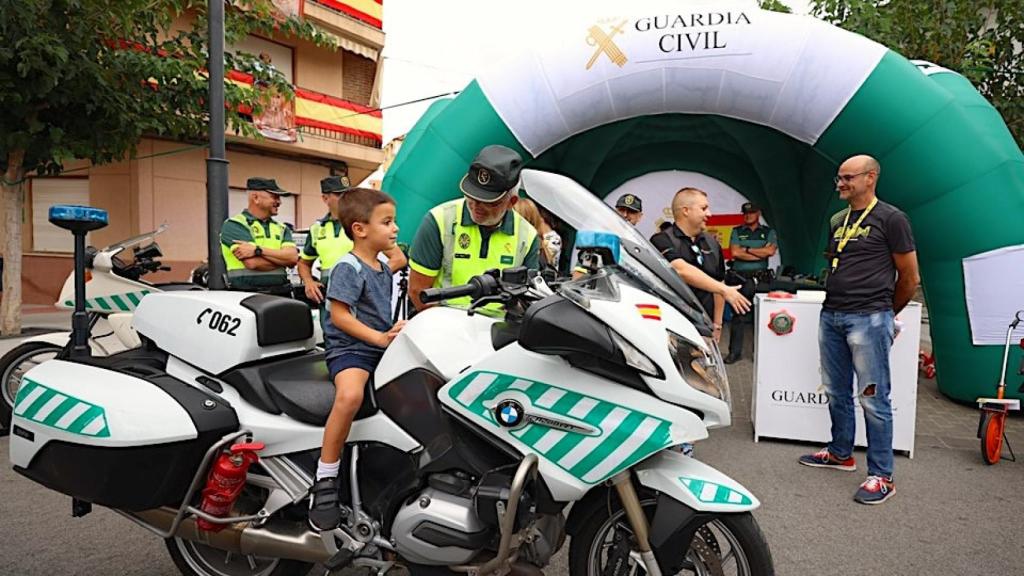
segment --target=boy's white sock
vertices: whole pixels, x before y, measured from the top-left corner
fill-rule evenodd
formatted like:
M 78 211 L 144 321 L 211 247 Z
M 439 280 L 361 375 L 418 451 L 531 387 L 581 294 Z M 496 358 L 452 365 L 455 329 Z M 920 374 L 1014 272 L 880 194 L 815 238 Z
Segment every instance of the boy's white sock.
M 332 463 L 326 463 L 318 459 L 318 465 L 316 475 L 316 480 L 318 481 L 324 478 L 331 477 L 338 477 L 340 466 L 340 459 Z

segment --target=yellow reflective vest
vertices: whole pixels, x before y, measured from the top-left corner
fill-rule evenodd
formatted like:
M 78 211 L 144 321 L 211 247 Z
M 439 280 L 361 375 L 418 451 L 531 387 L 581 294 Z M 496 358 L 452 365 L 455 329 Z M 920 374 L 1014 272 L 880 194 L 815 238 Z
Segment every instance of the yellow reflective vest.
M 321 271 L 320 275 L 321 281 L 325 286 L 329 279 L 331 269 L 340 259 L 351 251 L 354 243 L 347 236 L 342 229 L 340 221 L 333 219 L 328 215 L 313 224 L 309 231 L 309 240 L 316 253 L 315 257 L 301 251 L 300 256 L 303 260 L 312 261 L 319 259 Z
M 226 267 L 228 282 L 232 288 L 243 289 L 273 286 L 288 282 L 287 272 L 283 267 L 277 270 L 269 271 L 248 270 L 242 261 L 235 256 L 229 247 L 222 243 L 221 248 Z M 265 223 L 254 218 L 243 212 L 231 217 L 228 221 L 233 221 L 243 225 L 250 231 L 255 245 L 262 248 L 279 249 L 285 244 L 286 226 L 271 219 L 266 230 Z
M 514 229 L 510 235 L 500 228 L 494 230 L 490 235 L 485 258 L 480 256 L 483 241 L 479 226 L 471 220 L 463 221 L 465 198 L 460 198 L 435 207 L 430 212 L 438 227 L 443 249 L 442 266 L 434 282 L 434 287 L 447 287 L 465 284 L 474 276 L 494 268 L 501 269 L 523 265 L 537 234 L 532 225 L 512 209 Z M 470 302 L 468 297 L 449 301 L 453 304 L 462 304 Z

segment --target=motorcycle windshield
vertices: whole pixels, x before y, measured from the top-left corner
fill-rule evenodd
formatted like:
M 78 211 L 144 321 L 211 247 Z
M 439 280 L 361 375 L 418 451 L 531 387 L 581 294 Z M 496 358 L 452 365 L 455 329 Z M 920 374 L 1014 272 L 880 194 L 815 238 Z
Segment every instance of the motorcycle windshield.
M 169 226 L 165 223 L 154 230 L 140 235 L 123 240 L 102 249 L 101 252 L 110 252 L 117 253 L 127 248 L 130 248 L 151 242 L 153 238 L 163 233 Z
M 702 333 L 710 334 L 710 321 L 695 295 L 657 250 L 637 229 L 591 192 L 570 178 L 556 174 L 528 169 L 522 171 L 522 183 L 527 195 L 537 203 L 577 231 L 590 230 L 613 233 L 621 239 L 620 265 L 648 289 L 676 308 L 695 324 Z

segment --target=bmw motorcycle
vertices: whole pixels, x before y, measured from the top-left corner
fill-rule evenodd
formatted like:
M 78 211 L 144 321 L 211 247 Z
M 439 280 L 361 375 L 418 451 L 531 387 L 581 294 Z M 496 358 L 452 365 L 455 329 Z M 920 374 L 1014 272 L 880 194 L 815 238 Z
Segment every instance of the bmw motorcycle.
M 730 425 L 730 393 L 720 355 L 700 305 L 649 243 L 588 191 L 563 176 L 524 170 L 523 181 L 532 198 L 577 229 L 578 260 L 591 272 L 575 281 L 549 283 L 525 268 L 489 272 L 462 286 L 424 291 L 423 300 L 435 302 L 470 296 L 469 309 L 438 306 L 416 315 L 388 348 L 366 391 L 345 448 L 339 494 L 344 522 L 334 531 L 314 532 L 308 524 L 308 502 L 324 426 L 335 396 L 321 353 L 314 348 L 312 320 L 304 304 L 282 298 L 229 292 L 150 293 L 132 319 L 144 345 L 121 354 L 95 358 L 82 351 L 38 365 L 26 374 L 16 402 L 10 451 L 15 471 L 72 499 L 72 514 L 86 514 L 94 504 L 111 508 L 162 538 L 182 574 L 200 576 L 305 574 L 316 563 L 330 570 L 363 566 L 380 575 L 400 567 L 414 574 L 539 574 L 569 537 L 568 563 L 571 576 L 646 574 L 774 575 L 770 550 L 752 514 L 760 501 L 742 485 L 676 448 L 705 439 L 710 429 Z M 486 305 L 502 303 L 506 314 L 494 317 Z

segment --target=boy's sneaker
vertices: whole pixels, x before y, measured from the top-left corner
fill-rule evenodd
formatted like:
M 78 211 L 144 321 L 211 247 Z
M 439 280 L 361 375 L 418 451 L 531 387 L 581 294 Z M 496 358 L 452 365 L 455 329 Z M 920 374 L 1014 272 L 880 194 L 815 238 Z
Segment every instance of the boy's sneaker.
M 340 525 L 342 515 L 338 495 L 337 479 L 333 477 L 326 477 L 315 482 L 311 488 L 309 516 L 309 524 L 316 531 L 331 531 Z
M 845 459 L 838 459 L 829 452 L 826 447 L 821 450 L 812 454 L 801 456 L 798 463 L 808 466 L 815 467 L 828 468 L 851 472 L 856 470 L 856 461 L 852 455 Z
M 881 504 L 891 497 L 895 492 L 895 488 L 894 483 L 891 478 L 871 475 L 867 479 L 860 487 L 854 496 L 854 500 L 859 503 L 868 505 Z

